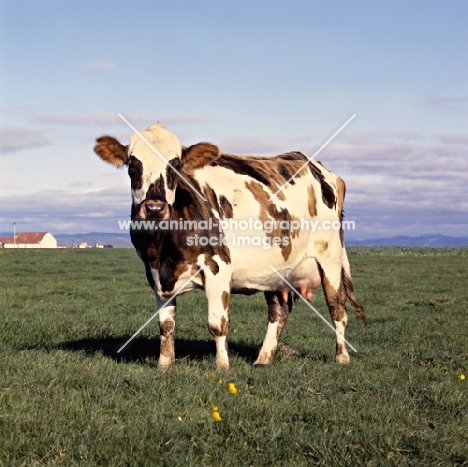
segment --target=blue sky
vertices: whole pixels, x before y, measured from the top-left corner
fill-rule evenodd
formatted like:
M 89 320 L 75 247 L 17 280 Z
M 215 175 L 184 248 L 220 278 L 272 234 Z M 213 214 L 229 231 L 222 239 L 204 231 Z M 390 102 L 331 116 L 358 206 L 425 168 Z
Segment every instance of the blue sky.
M 356 221 L 356 229 L 349 237 L 365 238 L 432 233 L 460 236 L 468 232 L 468 59 L 468 4 L 463 1 L 441 2 L 423 1 L 244 1 L 228 2 L 200 0 L 150 1 L 14 1 L 0 3 L 0 232 L 11 231 L 15 221 L 19 231 L 46 230 L 56 234 L 96 231 L 118 231 L 117 219 L 128 219 L 131 201 L 127 174 L 102 163 L 92 151 L 95 137 L 111 133 L 126 143 L 132 132 L 116 115 L 120 112 L 140 130 L 159 120 L 187 145 L 207 139 L 226 151 L 266 155 L 297 149 L 311 156 L 353 113 L 357 116 L 320 155 L 321 163 L 347 181 L 346 217 Z

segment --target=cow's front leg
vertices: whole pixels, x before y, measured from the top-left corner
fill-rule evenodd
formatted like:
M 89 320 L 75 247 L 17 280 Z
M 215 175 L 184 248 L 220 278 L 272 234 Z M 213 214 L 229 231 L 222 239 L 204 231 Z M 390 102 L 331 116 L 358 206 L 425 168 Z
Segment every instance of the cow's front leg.
M 292 297 L 290 293 L 278 292 L 265 292 L 265 296 L 268 306 L 268 319 L 269 319 L 267 331 L 258 358 L 253 364 L 257 366 L 262 365 L 269 365 L 273 363 L 280 336 L 289 316 L 292 306 Z
M 157 296 L 157 303 L 159 311 L 160 342 L 160 355 L 158 364 L 159 368 L 166 368 L 175 363 L 175 344 L 174 340 L 175 330 L 176 304 L 175 298 L 167 303 L 161 300 Z M 164 308 L 160 307 L 165 304 Z
M 208 303 L 208 324 L 209 330 L 214 339 L 216 347 L 216 364 L 219 369 L 228 369 L 231 367 L 229 357 L 227 339 L 229 324 L 230 285 L 231 277 L 231 272 L 229 266 L 219 260 L 219 271 L 215 274 L 211 271 L 209 267 L 205 268 L 205 290 Z

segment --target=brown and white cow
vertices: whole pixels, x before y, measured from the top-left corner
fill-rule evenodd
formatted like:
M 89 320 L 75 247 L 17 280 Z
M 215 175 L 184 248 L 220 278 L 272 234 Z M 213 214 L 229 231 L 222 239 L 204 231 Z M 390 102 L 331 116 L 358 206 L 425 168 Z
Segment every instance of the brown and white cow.
M 349 264 L 344 244 L 342 229 L 306 229 L 304 221 L 327 222 L 342 221 L 345 183 L 316 161 L 309 161 L 302 153 L 292 152 L 272 157 L 260 157 L 226 154 L 210 143 L 201 143 L 184 148 L 175 135 L 158 123 L 144 131 L 133 135 L 130 144 L 125 146 L 111 136 L 99 137 L 94 149 L 101 159 L 118 167 L 128 166 L 133 200 L 131 211 L 131 220 L 177 221 L 192 220 L 190 231 L 179 229 L 131 229 L 131 240 L 145 266 L 148 280 L 155 293 L 158 308 L 161 339 L 159 366 L 166 367 L 175 362 L 174 338 L 176 307 L 176 298 L 160 308 L 183 284 L 182 293 L 197 288 L 205 289 L 208 305 L 208 326 L 216 344 L 216 363 L 219 368 L 230 368 L 227 341 L 231 293 L 250 294 L 263 290 L 268 306 L 268 329 L 255 365 L 272 364 L 281 333 L 292 307 L 291 294 L 287 285 L 274 269 L 308 299 L 312 300 L 312 291 L 322 285 L 331 316 L 336 329 L 336 361 L 347 364 L 350 359 L 343 337 L 348 318 L 344 302 L 348 299 L 360 318 L 366 321 L 363 309 L 354 296 Z M 271 196 L 286 182 L 286 187 L 270 200 Z M 217 224 L 224 223 L 221 233 Z M 190 280 L 200 267 L 205 267 Z M 254 225 L 265 228 L 252 230 Z

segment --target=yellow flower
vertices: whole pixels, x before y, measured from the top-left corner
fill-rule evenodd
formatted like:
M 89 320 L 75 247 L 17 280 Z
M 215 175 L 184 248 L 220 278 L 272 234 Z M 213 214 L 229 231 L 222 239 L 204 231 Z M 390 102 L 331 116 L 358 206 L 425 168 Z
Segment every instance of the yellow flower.
M 465 375 L 464 374 L 460 374 L 460 380 L 465 380 Z
M 210 373 L 209 376 L 210 378 L 214 379 L 216 375 L 214 373 Z
M 234 384 L 235 383 L 229 383 L 227 389 L 228 387 L 228 391 L 232 394 L 236 394 L 237 393 L 237 389 Z
M 211 404 L 211 409 L 212 407 L 213 412 L 218 412 L 219 410 L 217 406 L 213 404 Z
M 223 384 L 224 381 L 221 379 L 219 379 L 218 383 L 221 384 Z
M 213 419 L 217 422 L 218 422 L 222 421 L 222 419 L 218 411 L 213 411 Z

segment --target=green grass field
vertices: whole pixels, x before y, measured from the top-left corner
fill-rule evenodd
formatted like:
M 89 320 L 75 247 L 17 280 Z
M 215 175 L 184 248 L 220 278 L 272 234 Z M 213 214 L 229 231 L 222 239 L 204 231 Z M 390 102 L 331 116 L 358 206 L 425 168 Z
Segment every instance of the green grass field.
M 273 367 L 252 368 L 266 330 L 267 314 L 262 293 L 252 297 L 234 296 L 231 305 L 230 348 L 234 368 L 228 372 L 215 371 L 214 346 L 207 328 L 206 301 L 201 291 L 179 297 L 176 336 L 177 365 L 167 372 L 158 371 L 159 330 L 155 319 L 120 357 L 116 350 L 155 312 L 155 303 L 141 264 L 134 250 L 0 250 L 0 303 L 2 320 L 0 334 L 0 466 L 72 465 L 107 466 L 310 466 L 395 466 L 435 466 L 468 465 L 468 381 L 459 376 L 468 373 L 468 250 L 436 249 L 348 248 L 357 297 L 364 304 L 370 325 L 366 328 L 351 311 L 347 338 L 358 350 L 347 367 L 334 364 L 334 335 L 305 304 L 297 303 L 284 332 L 280 353 Z M 316 292 L 313 304 L 329 319 L 322 292 Z M 222 421 L 214 421 L 211 404 L 217 405 Z M 226 386 L 234 382 L 238 394 L 231 394 Z

